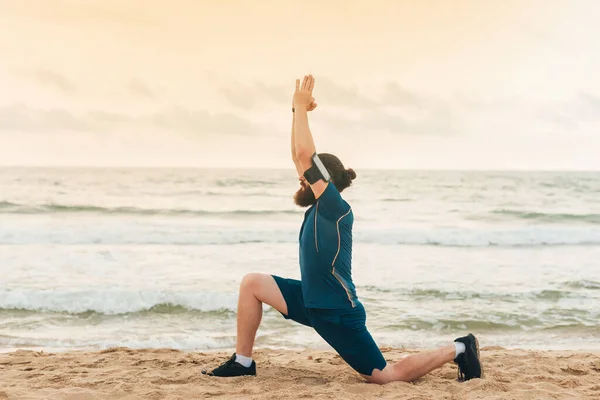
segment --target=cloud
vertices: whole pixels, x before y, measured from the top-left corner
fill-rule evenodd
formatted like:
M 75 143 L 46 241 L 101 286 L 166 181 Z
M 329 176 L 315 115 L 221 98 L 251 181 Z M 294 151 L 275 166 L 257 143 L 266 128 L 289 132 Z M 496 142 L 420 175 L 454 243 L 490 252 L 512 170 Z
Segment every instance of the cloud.
M 133 79 L 128 83 L 126 87 L 132 94 L 140 97 L 149 98 L 155 98 L 155 93 L 147 84 L 142 81 L 138 79 Z
M 63 109 L 51 109 L 47 110 L 33 109 L 24 105 L 18 104 L 8 106 L 0 107 L 0 131 L 35 132 L 62 131 L 80 131 L 85 132 L 94 131 L 93 125 L 88 121 L 72 114 L 68 111 Z
M 576 129 L 580 126 L 577 120 L 564 109 L 555 107 L 540 107 L 534 111 L 534 116 L 538 118 L 543 121 L 555 126 L 565 128 L 572 129 Z
M 0 131 L 15 132 L 35 132 L 39 133 L 72 132 L 88 133 L 146 131 L 154 129 L 164 131 L 196 136 L 217 135 L 229 136 L 238 135 L 246 136 L 271 134 L 271 128 L 266 127 L 230 113 L 213 113 L 203 110 L 191 110 L 179 107 L 148 114 L 137 116 L 96 110 L 80 113 L 74 113 L 65 109 L 36 109 L 20 104 L 0 107 Z
M 259 81 L 254 83 L 255 89 L 262 93 L 264 93 L 267 98 L 273 101 L 278 103 L 287 101 L 291 102 L 294 90 L 294 88 L 290 89 L 285 87 L 282 85 L 270 85 Z
M 69 93 L 74 92 L 76 88 L 74 84 L 67 78 L 62 74 L 52 71 L 45 69 L 42 69 L 35 71 L 34 76 L 37 81 L 43 84 L 56 87 L 65 93 Z
M 460 132 L 459 122 L 454 113 L 448 106 L 439 106 L 417 116 L 411 115 L 405 111 L 392 112 L 381 109 L 369 110 L 360 114 L 359 118 L 351 118 L 346 115 L 324 112 L 313 117 L 316 123 L 322 124 L 329 130 L 351 134 L 369 135 L 379 132 L 385 132 L 395 134 L 441 136 L 453 135 Z
M 150 117 L 152 124 L 164 130 L 201 135 L 206 134 L 235 135 L 240 135 L 244 136 L 253 135 L 259 135 L 270 132 L 270 131 L 248 120 L 231 113 L 212 113 L 202 110 L 193 111 L 179 107 L 173 109 L 155 114 Z
M 390 81 L 384 84 L 378 98 L 367 96 L 355 85 L 341 85 L 326 77 L 316 77 L 315 97 L 320 106 L 327 105 L 325 109 L 320 108 L 311 118 L 331 130 L 357 134 L 379 131 L 402 134 L 429 135 L 447 135 L 457 133 L 459 124 L 453 110 L 442 100 L 408 90 L 396 82 Z M 208 78 L 230 104 L 245 110 L 253 110 L 268 101 L 279 103 L 291 102 L 293 91 L 293 84 L 289 87 L 259 82 L 245 84 L 235 81 L 226 82 L 218 73 L 207 72 Z M 330 108 L 338 108 L 335 113 L 331 113 Z
M 430 105 L 431 101 L 424 96 L 419 95 L 404 88 L 397 83 L 392 81 L 390 81 L 384 85 L 384 92 L 382 98 L 384 103 L 388 105 L 408 106 L 420 108 Z
M 477 112 L 482 111 L 507 111 L 524 108 L 527 106 L 526 101 L 515 96 L 505 97 L 499 97 L 497 96 L 493 97 L 485 95 L 479 95 L 460 93 L 455 96 L 456 102 L 469 110 Z
M 350 86 L 339 85 L 329 78 L 319 77 L 315 77 L 316 84 L 319 87 L 315 89 L 315 92 L 318 96 L 317 102 L 320 103 L 340 107 L 365 108 L 371 109 L 380 106 L 382 102 L 374 100 L 362 94 L 356 85 Z
M 600 97 L 587 93 L 579 93 L 576 99 L 573 103 L 573 111 L 578 117 L 586 119 L 598 119 L 600 116 Z
M 236 81 L 225 83 L 215 74 L 209 74 L 211 80 L 215 78 L 221 80 L 217 85 L 219 93 L 231 104 L 239 108 L 246 110 L 253 110 L 266 101 L 278 103 L 282 103 L 286 101 L 292 102 L 293 89 L 287 90 L 281 85 L 273 85 L 258 81 L 246 85 Z
M 412 128 L 417 134 L 434 135 L 447 136 L 461 133 L 461 123 L 455 110 L 448 105 L 440 104 L 429 111 L 425 116 L 421 118 L 412 124 Z
M 251 110 L 255 108 L 258 102 L 256 96 L 252 94 L 248 88 L 241 86 L 235 87 L 220 87 L 219 91 L 225 98 L 230 103 L 235 106 L 242 109 L 247 110 Z
M 383 93 L 381 98 L 372 98 L 362 93 L 356 85 L 345 85 L 339 84 L 326 77 L 316 77 L 316 83 L 315 96 L 318 103 L 334 107 L 368 109 L 375 109 L 386 106 L 407 106 L 419 108 L 431 106 L 436 101 L 428 100 L 426 96 L 416 94 L 402 87 L 396 82 L 390 81 L 383 86 Z M 227 81 L 218 74 L 208 70 L 207 76 L 210 81 L 214 83 L 220 93 L 230 104 L 245 110 L 253 110 L 268 101 L 281 104 L 287 102 L 291 103 L 294 89 L 294 82 L 286 86 L 257 81 L 250 84 L 244 84 L 237 81 Z
M 111 112 L 101 111 L 90 111 L 85 114 L 90 120 L 98 123 L 113 124 L 118 124 L 123 123 L 130 122 L 135 120 L 135 118 L 124 114 Z
M 560 103 L 546 104 L 539 106 L 535 109 L 534 115 L 540 119 L 561 128 L 568 128 L 573 130 L 577 130 L 587 123 L 600 123 L 600 97 L 584 92 L 577 94 L 573 99 Z

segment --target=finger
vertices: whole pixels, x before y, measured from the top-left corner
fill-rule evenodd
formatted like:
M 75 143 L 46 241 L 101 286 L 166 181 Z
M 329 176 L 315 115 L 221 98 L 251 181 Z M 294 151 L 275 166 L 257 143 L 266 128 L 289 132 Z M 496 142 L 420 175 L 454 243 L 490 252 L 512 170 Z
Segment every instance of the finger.
M 311 74 L 309 77 L 309 92 L 313 93 L 312 92 L 314 88 L 314 78 Z
M 302 90 L 308 90 L 308 76 L 304 76 L 303 82 L 302 85 Z
M 300 79 L 296 79 L 296 86 L 295 90 L 298 91 L 299 91 L 300 85 Z

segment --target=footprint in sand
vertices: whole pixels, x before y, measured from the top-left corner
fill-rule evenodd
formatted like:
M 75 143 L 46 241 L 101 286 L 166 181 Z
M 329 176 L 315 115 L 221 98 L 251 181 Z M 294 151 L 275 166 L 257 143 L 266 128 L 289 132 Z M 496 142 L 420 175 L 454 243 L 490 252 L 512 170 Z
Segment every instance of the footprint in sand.
M 345 388 L 345 391 L 350 393 L 364 395 L 369 395 L 369 397 L 374 396 L 379 396 L 383 390 L 381 386 L 366 384 L 365 382 L 360 384 L 356 384 L 350 385 Z
M 304 384 L 309 386 L 318 385 L 324 385 L 329 382 L 328 381 L 324 379 L 316 377 L 300 377 L 302 378 L 297 378 L 296 381 L 297 383 Z

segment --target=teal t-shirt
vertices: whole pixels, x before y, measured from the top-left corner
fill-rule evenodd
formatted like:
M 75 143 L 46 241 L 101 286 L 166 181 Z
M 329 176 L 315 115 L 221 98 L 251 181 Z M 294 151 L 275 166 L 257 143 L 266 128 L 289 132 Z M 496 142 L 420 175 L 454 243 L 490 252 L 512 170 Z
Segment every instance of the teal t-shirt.
M 299 256 L 304 303 L 307 308 L 341 309 L 354 308 L 358 302 L 355 287 L 352 281 L 351 269 L 352 251 L 352 230 L 354 218 L 350 205 L 343 199 L 333 183 L 329 183 L 317 202 L 306 211 L 299 237 L 300 246 Z

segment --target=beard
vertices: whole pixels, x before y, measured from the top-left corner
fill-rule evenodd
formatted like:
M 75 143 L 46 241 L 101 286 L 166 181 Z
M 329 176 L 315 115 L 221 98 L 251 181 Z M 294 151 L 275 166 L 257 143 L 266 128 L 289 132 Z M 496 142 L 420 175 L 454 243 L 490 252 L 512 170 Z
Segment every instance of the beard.
M 301 207 L 308 207 L 314 205 L 316 202 L 316 200 L 313 192 L 309 185 L 305 185 L 304 183 L 301 183 L 301 188 L 296 192 L 294 196 L 294 200 L 295 204 Z

